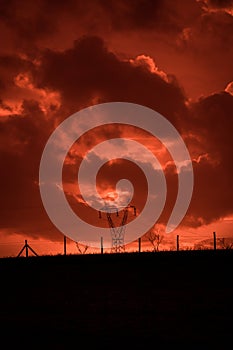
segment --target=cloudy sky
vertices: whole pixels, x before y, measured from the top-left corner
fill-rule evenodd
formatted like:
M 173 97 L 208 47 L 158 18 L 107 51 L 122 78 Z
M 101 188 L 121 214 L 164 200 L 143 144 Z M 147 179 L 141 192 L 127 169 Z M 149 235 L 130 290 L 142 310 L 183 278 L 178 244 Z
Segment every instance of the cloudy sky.
M 187 146 L 193 162 L 194 176 L 194 188 L 192 200 L 186 215 L 177 230 L 164 241 L 173 242 L 177 233 L 185 246 L 192 246 L 195 242 L 210 238 L 215 230 L 220 237 L 233 237 L 233 188 L 232 184 L 233 164 L 233 140 L 232 135 L 233 111 L 233 0 L 194 0 L 182 1 L 158 0 L 114 1 L 96 0 L 90 1 L 72 0 L 51 2 L 45 0 L 27 1 L 5 0 L 0 0 L 0 30 L 1 34 L 0 57 L 0 146 L 1 180 L 0 256 L 11 254 L 13 242 L 36 241 L 47 242 L 52 252 L 52 242 L 62 241 L 63 236 L 50 221 L 41 201 L 39 186 L 39 168 L 42 152 L 49 137 L 58 125 L 72 114 L 92 105 L 105 102 L 130 102 L 148 107 L 160 113 L 172 123 L 182 136 Z M 100 222 L 95 210 L 85 204 L 77 182 L 77 171 L 86 152 L 100 142 L 113 137 L 125 137 L 140 142 L 154 153 L 161 163 L 167 180 L 168 196 L 165 208 L 157 223 L 163 231 L 175 202 L 177 191 L 177 174 L 172 160 L 162 145 L 143 130 L 120 125 L 98 128 L 82 136 L 71 148 L 64 165 L 63 187 L 68 202 L 76 214 L 95 225 L 106 225 L 106 222 Z M 114 196 L 116 182 L 122 178 L 128 178 L 132 183 L 135 191 L 133 201 L 139 212 L 143 207 L 147 193 L 147 186 L 144 175 L 138 166 L 126 160 L 117 159 L 104 165 L 97 177 L 97 188 L 103 197 Z

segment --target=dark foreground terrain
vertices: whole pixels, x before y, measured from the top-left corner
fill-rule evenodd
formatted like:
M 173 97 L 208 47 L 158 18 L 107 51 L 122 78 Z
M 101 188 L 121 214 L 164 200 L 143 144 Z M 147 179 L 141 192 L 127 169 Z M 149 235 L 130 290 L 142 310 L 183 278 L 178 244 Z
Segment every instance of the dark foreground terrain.
M 51 349 L 79 349 L 124 348 L 136 349 L 164 349 L 170 346 L 191 349 L 211 349 L 217 347 L 222 350 L 232 348 L 233 330 L 233 297 L 232 250 L 220 251 L 190 251 L 151 253 L 136 253 L 45 257 L 13 258 L 0 259 L 0 323 L 1 349 L 34 349 L 38 348 Z

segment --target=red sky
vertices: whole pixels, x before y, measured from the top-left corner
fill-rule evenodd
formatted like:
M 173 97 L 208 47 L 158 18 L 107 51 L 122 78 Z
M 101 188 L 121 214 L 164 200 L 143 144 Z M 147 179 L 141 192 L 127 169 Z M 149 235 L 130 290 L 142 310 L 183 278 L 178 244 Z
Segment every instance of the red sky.
M 18 2 L 0 0 L 0 27 L 1 35 L 0 58 L 0 161 L 1 165 L 0 180 L 1 185 L 0 256 L 16 255 L 26 239 L 42 253 L 61 252 L 63 236 L 49 220 L 41 201 L 38 181 L 40 158 L 47 139 L 58 124 L 73 113 L 96 103 L 120 101 L 141 104 L 157 111 L 167 118 L 183 136 L 193 161 L 194 173 L 194 191 L 192 200 L 186 216 L 176 231 L 164 238 L 164 248 L 174 248 L 177 233 L 184 247 L 193 247 L 195 243 L 212 237 L 212 232 L 217 231 L 217 237 L 233 238 L 232 174 L 233 144 L 232 132 L 233 114 L 233 0 L 151 1 L 147 0 L 125 1 L 104 1 L 96 0 L 89 2 L 73 0 L 51 2 L 43 0 Z M 64 187 L 67 198 L 74 211 L 100 225 L 91 209 L 87 209 L 80 198 L 74 176 L 83 153 L 99 142 L 110 137 L 128 137 L 141 142 L 153 151 L 162 162 L 168 185 L 168 196 L 166 206 L 158 223 L 162 231 L 172 209 L 177 191 L 177 180 L 173 165 L 165 151 L 145 133 L 131 128 L 122 128 L 117 129 L 107 128 L 88 134 L 79 141 L 78 148 L 73 148 L 64 168 Z M 123 161 L 116 161 L 103 167 L 98 179 L 98 187 L 103 194 L 114 189 L 114 185 L 123 175 L 134 182 L 135 202 L 139 208 L 143 205 L 146 189 L 142 174 L 133 165 Z M 76 252 L 77 248 L 70 245 L 70 251 Z M 150 246 L 145 240 L 145 246 Z

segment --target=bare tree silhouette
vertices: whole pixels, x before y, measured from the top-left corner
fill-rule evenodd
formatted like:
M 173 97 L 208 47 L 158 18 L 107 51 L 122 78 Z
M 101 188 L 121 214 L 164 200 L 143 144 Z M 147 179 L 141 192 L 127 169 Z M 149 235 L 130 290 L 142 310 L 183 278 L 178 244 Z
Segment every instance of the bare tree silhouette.
M 219 238 L 219 241 L 221 249 L 232 249 L 233 247 L 233 243 L 227 241 L 227 239 L 223 238 Z
M 159 252 L 157 251 L 159 251 L 159 247 L 164 237 L 160 234 L 160 230 L 155 230 L 157 231 L 149 231 L 146 235 L 146 237 L 152 245 L 153 247 L 153 251 Z

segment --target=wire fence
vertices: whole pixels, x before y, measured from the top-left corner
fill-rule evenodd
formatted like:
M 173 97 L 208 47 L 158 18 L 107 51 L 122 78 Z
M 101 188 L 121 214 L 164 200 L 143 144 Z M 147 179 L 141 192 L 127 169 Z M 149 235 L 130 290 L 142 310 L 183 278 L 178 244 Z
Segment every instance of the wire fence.
M 30 239 L 24 240 L 22 236 L 22 241 L 8 241 L 0 242 L 0 258 L 9 257 L 21 257 L 33 256 L 60 255 L 83 254 L 90 254 L 113 253 L 112 249 L 103 247 L 100 241 L 100 246 L 95 248 L 72 241 L 64 236 L 63 240 L 55 241 L 36 239 Z M 200 237 L 191 243 L 189 239 L 184 235 L 174 235 L 172 238 L 157 234 L 150 236 L 144 236 L 133 242 L 124 246 L 123 252 L 147 252 L 152 251 L 156 252 L 161 251 L 185 250 L 228 249 L 233 249 L 233 237 L 220 237 L 214 232 L 212 232 L 207 239 L 206 236 Z

